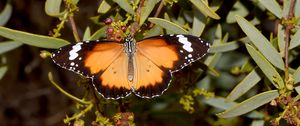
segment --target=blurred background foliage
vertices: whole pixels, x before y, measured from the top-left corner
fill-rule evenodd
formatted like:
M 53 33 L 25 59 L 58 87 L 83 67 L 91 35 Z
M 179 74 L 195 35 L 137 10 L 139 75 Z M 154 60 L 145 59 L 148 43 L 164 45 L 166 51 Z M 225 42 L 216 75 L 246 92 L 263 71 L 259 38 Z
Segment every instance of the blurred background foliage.
M 300 80 L 299 55 L 300 34 L 299 29 L 300 1 L 292 0 L 279 1 L 273 0 L 246 0 L 242 1 L 234 0 L 133 0 L 64 0 L 28 0 L 24 1 L 14 0 L 0 0 L 0 57 L 0 125 L 6 126 L 59 125 L 67 124 L 74 125 L 185 125 L 249 125 L 253 126 L 274 125 L 300 125 L 300 88 L 299 84 Z M 208 55 L 200 61 L 176 73 L 170 87 L 162 96 L 151 99 L 142 99 L 133 95 L 127 98 L 117 101 L 104 99 L 100 96 L 95 95 L 88 80 L 60 68 L 53 63 L 49 56 L 53 50 L 67 44 L 82 40 L 108 39 L 108 29 L 121 30 L 113 26 L 125 26 L 127 35 L 133 29 L 137 30 L 134 38 L 139 39 L 162 34 L 190 34 L 201 37 L 209 41 L 212 46 Z M 112 19 L 114 25 L 104 23 L 108 19 Z M 142 2 L 144 6 L 140 6 Z

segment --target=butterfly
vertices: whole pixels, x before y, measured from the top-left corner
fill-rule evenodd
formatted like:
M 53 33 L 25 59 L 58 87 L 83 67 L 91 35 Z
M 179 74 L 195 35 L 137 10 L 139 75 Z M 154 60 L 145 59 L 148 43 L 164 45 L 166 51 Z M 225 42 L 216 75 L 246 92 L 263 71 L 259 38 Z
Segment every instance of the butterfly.
M 172 74 L 180 70 L 186 66 L 202 58 L 209 50 L 209 43 L 196 36 L 177 34 L 178 35 L 171 34 L 169 35 L 161 35 L 147 38 L 137 42 L 133 37 L 129 36 L 125 38 L 123 42 L 118 42 L 102 40 L 85 41 L 67 45 L 56 50 L 51 56 L 52 60 L 59 66 L 63 68 L 84 76 L 91 79 L 94 87 L 97 92 L 107 99 L 117 99 L 124 98 L 132 93 L 143 98 L 151 98 L 159 96 L 167 89 L 172 79 Z

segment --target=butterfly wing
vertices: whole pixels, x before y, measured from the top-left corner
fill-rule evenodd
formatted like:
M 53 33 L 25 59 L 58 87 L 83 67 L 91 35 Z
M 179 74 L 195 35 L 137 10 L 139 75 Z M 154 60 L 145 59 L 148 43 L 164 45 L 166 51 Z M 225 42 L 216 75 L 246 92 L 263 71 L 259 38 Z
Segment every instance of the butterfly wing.
M 134 92 L 137 96 L 149 98 L 161 95 L 167 88 L 171 80 L 172 73 L 177 71 L 188 65 L 193 62 L 198 60 L 204 56 L 208 52 L 209 48 L 209 44 L 201 39 L 201 38 L 190 35 L 165 35 L 161 36 L 157 36 L 145 39 L 137 43 L 137 51 L 135 56 L 136 60 L 136 81 L 134 87 L 135 91 Z
M 131 93 L 131 87 L 127 80 L 127 66 L 126 66 L 128 58 L 123 52 L 123 45 L 119 43 L 106 41 L 97 41 L 91 42 L 87 41 L 85 42 L 80 42 L 75 44 L 71 44 L 60 48 L 52 54 L 52 59 L 55 63 L 61 67 L 69 70 L 92 79 L 93 85 L 102 96 L 108 99 L 116 99 L 120 98 L 125 97 Z

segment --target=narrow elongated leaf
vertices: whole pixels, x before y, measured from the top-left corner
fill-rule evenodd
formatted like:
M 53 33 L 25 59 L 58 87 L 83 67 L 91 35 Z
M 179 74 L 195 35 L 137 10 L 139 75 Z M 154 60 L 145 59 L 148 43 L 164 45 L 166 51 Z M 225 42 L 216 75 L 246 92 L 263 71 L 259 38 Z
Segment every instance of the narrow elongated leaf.
M 272 90 L 270 91 L 264 92 L 254 96 L 244 101 L 229 109 L 224 112 L 220 113 L 217 114 L 218 117 L 223 118 L 228 118 L 235 117 L 240 115 L 245 114 L 265 104 L 278 97 L 279 95 L 278 91 L 276 90 Z
M 300 86 L 296 86 L 298 87 L 295 87 L 296 92 L 299 94 L 300 94 Z
M 277 29 L 278 35 L 277 33 L 279 51 L 280 51 L 281 55 L 283 55 L 285 46 L 285 39 L 284 41 L 285 38 L 283 26 L 280 24 L 278 26 L 278 31 Z
M 263 120 L 253 120 L 250 126 L 264 126 L 265 121 Z
M 193 22 L 192 35 L 196 36 L 200 36 L 202 33 L 205 27 L 206 21 L 206 17 L 201 13 L 200 12 L 198 9 L 194 8 L 193 9 L 193 15 L 194 13 Z
M 145 36 L 143 37 L 146 38 L 159 35 L 162 33 L 161 27 L 157 25 L 155 25 L 155 26 L 151 28 L 151 29 L 147 31 Z
M 0 69 L 0 80 L 3 78 L 8 69 L 7 66 L 1 66 Z
M 211 67 L 215 67 L 216 65 L 219 61 L 222 55 L 222 53 L 215 53 L 214 55 L 208 56 L 204 62 L 205 65 L 206 63 L 206 65 Z
M 220 16 L 213 11 L 207 4 L 208 3 L 206 3 L 202 0 L 190 0 L 197 8 L 198 9 L 205 15 L 210 17 L 214 19 L 220 19 Z
M 83 38 L 84 42 L 85 40 L 89 40 L 89 39 L 91 36 L 91 32 L 89 27 L 87 27 L 84 33 Z
M 240 46 L 239 42 L 233 41 L 234 42 L 230 42 L 214 46 L 213 45 L 210 49 L 210 53 L 223 52 L 231 51 L 236 49 L 240 47 Z
M 50 37 L 46 36 L 33 34 L 21 31 L 11 29 L 3 27 L 0 26 L 0 36 L 2 36 L 10 39 L 15 40 L 22 43 L 34 46 L 43 48 L 47 48 L 56 49 L 65 45 L 69 44 L 69 42 L 65 40 L 57 38 Z
M 227 100 L 221 97 L 215 97 L 217 98 L 212 98 L 205 100 L 205 103 L 212 106 L 220 109 L 225 110 L 229 109 L 235 106 L 237 103 L 229 101 L 225 101 Z
M 243 17 L 247 16 L 249 13 L 249 12 L 245 6 L 239 1 L 236 1 L 236 2 L 233 7 L 230 11 L 226 18 L 226 22 L 229 23 L 234 23 L 237 21 L 233 18 L 231 17 L 234 17 L 235 15 L 239 15 Z
M 97 12 L 100 13 L 104 13 L 108 12 L 111 8 L 111 4 L 109 0 L 103 0 L 99 6 Z
M 15 41 L 9 41 L 5 42 L 1 42 L 0 45 L 0 54 L 2 54 L 14 49 L 19 47 L 23 44 L 22 43 Z
M 298 30 L 291 38 L 290 45 L 289 49 L 292 49 L 300 45 L 300 30 Z
M 294 14 L 295 12 L 295 17 L 300 17 L 300 1 L 298 0 L 297 0 L 295 4 L 295 9 Z M 299 30 L 298 29 L 298 31 L 299 31 Z
M 281 56 L 271 44 L 252 24 L 242 17 L 240 16 L 236 16 L 236 19 L 239 25 L 247 36 L 248 36 L 251 41 L 258 49 L 267 59 L 269 61 L 275 66 L 280 69 L 283 70 L 284 70 L 284 63 L 282 58 L 281 57 Z
M 112 0 L 116 3 L 123 9 L 127 12 L 133 15 L 134 15 L 134 11 L 132 7 L 129 3 L 128 0 Z
M 300 81 L 300 65 L 294 73 L 293 76 L 295 80 L 295 83 L 299 83 Z
M 225 98 L 220 98 L 220 97 L 218 98 L 211 98 L 207 100 L 205 100 L 205 103 L 214 107 L 224 110 L 229 109 L 237 105 L 237 103 L 235 102 L 229 102 L 224 99 Z M 261 118 L 263 117 L 263 114 L 259 112 L 255 111 L 252 111 L 254 112 L 250 112 L 249 114 L 245 115 L 250 118 L 256 118 L 254 119 Z
M 63 12 L 60 12 L 60 8 L 61 6 L 62 0 L 46 0 L 45 5 L 45 11 L 47 15 L 51 16 L 58 17 L 63 15 Z
M 277 0 L 259 0 L 260 3 L 265 7 L 278 18 L 281 19 L 282 17 L 282 8 L 281 10 L 280 5 L 275 1 Z
M 0 26 L 2 26 L 6 24 L 10 18 L 12 14 L 12 7 L 10 3 L 8 1 L 4 8 L 2 12 L 0 14 Z
M 98 30 L 91 36 L 89 40 L 94 40 L 98 39 L 102 37 L 105 37 L 106 35 L 105 30 L 106 32 L 107 26 L 104 26 Z
M 238 85 L 234 88 L 226 98 L 227 101 L 233 101 L 235 100 L 244 94 L 254 86 L 261 80 L 261 78 L 257 72 L 256 68 L 255 70 L 254 68 Z
M 139 25 L 141 26 L 145 21 L 153 10 L 155 6 L 160 0 L 145 0 L 144 5 L 141 10 L 141 15 Z
M 189 32 L 187 31 L 178 25 L 170 21 L 164 19 L 158 18 L 148 18 L 149 21 L 155 24 L 160 26 L 161 27 L 166 29 L 174 33 L 175 34 L 186 34 Z
M 290 9 L 291 1 L 292 0 L 285 0 L 287 1 L 283 2 L 283 8 L 282 13 L 282 17 L 286 17 L 288 14 Z
M 248 44 L 246 44 L 246 46 L 247 50 L 252 58 L 256 63 L 272 84 L 277 88 L 281 88 L 280 89 L 284 87 L 284 83 L 283 80 L 279 74 L 276 70 L 265 58 L 261 53 L 256 50 L 255 49 L 255 48 Z

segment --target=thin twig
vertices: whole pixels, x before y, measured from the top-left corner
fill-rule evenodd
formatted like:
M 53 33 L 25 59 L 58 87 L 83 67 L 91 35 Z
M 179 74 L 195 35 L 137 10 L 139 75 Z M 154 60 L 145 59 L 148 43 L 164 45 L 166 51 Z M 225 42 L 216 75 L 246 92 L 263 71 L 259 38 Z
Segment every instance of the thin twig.
M 141 12 L 141 10 L 144 5 L 144 0 L 140 0 L 139 6 L 136 11 L 136 21 L 139 25 L 140 22 Z
M 81 40 L 79 36 L 77 28 L 74 20 L 73 16 L 69 16 L 69 20 L 72 27 L 73 34 L 76 41 L 81 41 Z
M 136 13 L 135 22 L 131 24 L 130 28 L 131 34 L 130 32 L 131 36 L 134 36 L 135 33 L 140 30 L 140 26 L 139 25 L 141 14 L 141 10 L 143 6 L 144 2 L 144 0 L 140 0 L 139 5 L 138 9 L 137 7 Z
M 158 17 L 163 7 L 165 0 L 161 0 L 161 1 L 158 8 L 157 9 L 156 13 L 155 13 L 154 17 Z M 151 27 L 149 28 L 153 27 L 154 24 L 152 22 L 149 27 Z
M 65 6 L 67 9 L 68 17 L 70 25 L 71 24 L 73 35 L 76 41 L 80 41 L 81 40 L 79 36 L 75 21 L 74 22 L 73 12 L 77 9 L 73 7 L 75 6 L 74 4 L 67 0 L 64 0 Z
M 293 24 L 289 22 L 293 17 L 294 19 L 294 14 L 295 0 L 291 0 L 290 3 L 289 13 L 288 14 L 286 18 L 285 19 L 287 22 L 285 29 L 285 48 L 284 52 L 285 64 L 285 80 L 286 82 L 289 80 L 289 76 L 288 67 L 289 69 L 288 58 L 289 53 L 288 51 L 290 43 L 290 33 L 291 29 L 295 26 Z
M 91 104 L 91 102 L 90 101 L 86 101 L 78 98 L 72 95 L 60 87 L 54 80 L 51 72 L 48 73 L 48 78 L 53 85 L 66 96 L 75 101 L 79 103 L 84 105 Z

